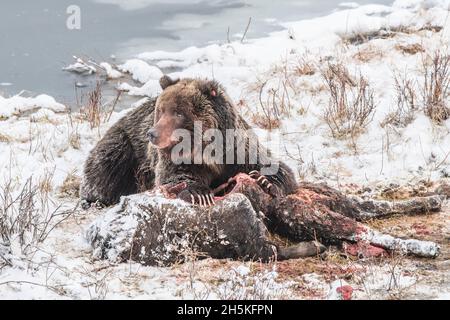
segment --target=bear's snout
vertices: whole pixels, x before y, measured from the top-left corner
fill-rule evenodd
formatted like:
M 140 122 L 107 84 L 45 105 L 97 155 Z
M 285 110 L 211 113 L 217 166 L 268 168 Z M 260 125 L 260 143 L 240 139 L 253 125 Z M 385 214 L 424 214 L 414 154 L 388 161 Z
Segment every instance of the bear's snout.
M 162 126 L 159 124 L 147 131 L 147 136 L 151 144 L 155 147 L 159 149 L 164 149 L 172 147 L 175 141 L 173 141 L 171 137 L 173 132 L 173 130 L 172 126 L 168 125 Z
M 157 130 L 153 128 L 147 132 L 147 135 L 151 143 L 156 145 L 158 142 L 159 134 Z

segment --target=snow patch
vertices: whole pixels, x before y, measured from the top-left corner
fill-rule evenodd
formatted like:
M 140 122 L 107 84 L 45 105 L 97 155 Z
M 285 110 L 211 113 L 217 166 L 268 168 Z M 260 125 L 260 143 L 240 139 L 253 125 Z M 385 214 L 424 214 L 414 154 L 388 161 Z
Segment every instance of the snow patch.
M 119 78 L 123 76 L 122 73 L 114 69 L 110 64 L 106 62 L 101 62 L 100 65 L 105 71 L 109 79 L 115 79 Z
M 62 104 L 56 102 L 54 98 L 45 94 L 41 94 L 33 98 L 28 98 L 17 95 L 9 98 L 5 98 L 0 95 L 0 117 L 8 118 L 14 115 L 19 115 L 27 111 L 44 108 L 56 112 L 64 112 L 68 109 Z
M 146 83 L 151 80 L 158 80 L 162 77 L 163 73 L 158 67 L 152 66 L 142 60 L 136 59 L 132 59 L 127 61 L 123 64 L 118 66 L 119 70 L 130 73 L 132 75 L 133 79 L 141 83 Z

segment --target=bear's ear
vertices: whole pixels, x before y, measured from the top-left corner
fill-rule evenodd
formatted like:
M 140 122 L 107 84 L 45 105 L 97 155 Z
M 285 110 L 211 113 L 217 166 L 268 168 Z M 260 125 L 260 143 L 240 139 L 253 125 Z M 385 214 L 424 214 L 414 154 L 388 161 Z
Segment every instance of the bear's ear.
M 172 80 L 169 76 L 165 75 L 161 77 L 159 81 L 160 85 L 163 90 L 170 86 L 175 84 L 179 82 L 179 80 L 180 79 Z
M 213 80 L 204 80 L 206 81 L 201 81 L 198 86 L 199 89 L 202 93 L 203 94 L 209 98 L 215 98 L 222 94 L 222 90 L 219 83 L 217 81 Z

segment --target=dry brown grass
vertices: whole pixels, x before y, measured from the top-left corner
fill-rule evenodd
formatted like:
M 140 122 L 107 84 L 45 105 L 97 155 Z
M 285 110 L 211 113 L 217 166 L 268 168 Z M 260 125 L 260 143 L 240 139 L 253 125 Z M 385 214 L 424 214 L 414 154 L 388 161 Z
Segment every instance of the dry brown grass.
M 342 37 L 343 42 L 348 45 L 360 45 L 368 42 L 375 39 L 386 39 L 391 38 L 395 36 L 397 32 L 392 30 L 389 30 L 384 28 L 376 31 L 367 32 L 353 33 Z
M 405 54 L 414 55 L 418 53 L 421 53 L 426 51 L 420 43 L 414 43 L 412 44 L 397 44 L 395 47 L 395 49 Z
M 384 52 L 380 49 L 375 46 L 371 45 L 367 45 L 362 48 L 358 48 L 358 52 L 357 53 L 353 55 L 353 59 L 362 63 L 367 63 L 373 60 L 382 59 L 384 56 Z
M 0 142 L 6 143 L 10 143 L 12 139 L 9 135 L 1 133 L 0 134 Z
M 60 188 L 60 195 L 65 196 L 76 198 L 80 197 L 79 196 L 79 192 L 81 181 L 80 177 L 74 172 L 70 172 L 66 177 L 61 187 Z
M 450 94 L 450 55 L 444 53 L 440 51 L 436 51 L 431 58 L 431 62 L 425 61 L 428 59 L 423 59 L 423 73 L 422 94 L 423 102 L 425 109 L 425 114 L 435 123 L 440 124 L 450 118 L 450 108 L 448 103 L 448 99 Z
M 413 121 L 415 117 L 415 113 L 418 109 L 416 91 L 417 93 L 417 88 L 416 84 L 413 80 L 408 78 L 407 74 L 394 74 L 395 90 L 395 110 L 387 115 L 380 125 L 384 128 L 388 125 L 392 125 L 398 127 L 406 127 Z
M 91 91 L 87 93 L 87 102 L 80 107 L 79 117 L 81 121 L 87 121 L 90 125 L 91 129 L 98 128 L 101 124 L 109 121 L 123 93 L 122 91 L 118 91 L 115 97 L 111 102 L 103 103 L 102 85 L 100 81 L 98 81 L 95 88 Z M 81 101 L 82 101 L 84 96 L 81 96 Z M 77 105 L 80 105 L 79 101 Z M 78 95 L 77 98 L 78 101 Z
M 279 128 L 281 124 L 281 120 L 278 118 L 273 118 L 269 116 L 255 113 L 256 114 L 253 114 L 251 118 L 253 123 L 258 127 L 266 130 L 270 130 L 274 129 Z
M 261 83 L 259 87 L 258 99 L 260 108 L 263 114 L 258 113 L 254 115 L 255 124 L 262 126 L 264 128 L 269 130 L 277 128 L 283 115 L 290 115 L 292 107 L 291 103 L 289 85 L 288 80 L 286 79 L 278 78 L 276 86 L 271 86 L 267 89 L 268 80 Z
M 293 59 L 286 58 L 265 72 L 259 75 L 256 81 L 247 85 L 246 91 L 257 97 L 259 109 L 250 114 L 254 124 L 262 128 L 269 130 L 274 129 L 279 127 L 283 118 L 288 118 L 295 114 L 304 114 L 308 109 L 304 106 L 297 105 L 297 99 L 300 94 L 306 91 L 311 92 L 312 95 L 317 94 L 323 87 L 312 87 L 307 77 L 314 75 L 319 71 L 314 59 L 306 53 Z M 243 108 L 248 107 L 246 103 L 238 103 L 238 108 Z
M 31 115 L 30 118 L 30 122 L 35 123 L 47 124 L 51 124 L 55 126 L 59 124 L 59 123 L 58 119 L 54 118 L 51 118 L 47 115 L 46 115 L 42 117 L 38 117 Z
M 80 149 L 81 145 L 80 136 L 78 133 L 72 133 L 69 137 L 69 142 L 70 146 L 74 149 Z
M 50 198 L 47 192 L 48 186 L 45 181 L 50 180 L 47 178 L 42 179 L 37 183 L 33 183 L 33 179 L 30 178 L 22 185 L 20 190 L 16 191 L 12 180 L 6 181 L 0 188 L 0 236 L 4 244 L 10 244 L 12 240 L 18 240 L 21 251 L 25 255 L 31 253 L 36 249 L 38 245 L 45 241 L 54 228 L 67 219 L 76 209 L 69 211 L 61 210 L 61 205 L 54 207 Z M 50 173 L 47 177 L 51 177 Z
M 297 76 L 311 76 L 315 74 L 316 74 L 317 70 L 316 66 L 309 57 L 305 56 L 302 57 L 298 59 L 298 63 L 293 67 L 293 74 Z
M 329 64 L 326 69 L 322 71 L 322 76 L 327 87 L 329 96 L 329 103 L 324 112 L 324 119 L 328 126 L 333 137 L 338 139 L 355 138 L 365 130 L 367 126 L 372 120 L 375 108 L 374 92 L 370 87 L 368 81 L 361 75 L 354 79 L 343 64 Z
M 53 190 L 53 182 L 54 171 L 51 171 L 45 170 L 44 174 L 41 176 L 38 182 L 38 188 L 40 192 L 42 195 L 46 195 L 50 194 Z
M 443 28 L 442 26 L 434 25 L 430 23 L 427 24 L 418 30 L 419 31 L 431 31 L 436 33 L 441 31 Z
M 400 34 L 408 34 L 419 33 L 423 31 L 430 31 L 436 33 L 441 31 L 443 27 L 434 25 L 430 23 L 425 25 L 419 29 L 409 26 L 401 26 L 393 28 L 382 28 L 378 30 L 374 31 L 354 33 L 346 34 L 341 37 L 343 42 L 348 45 L 360 45 L 371 41 L 375 39 L 386 39 L 393 38 Z
M 89 122 L 91 129 L 99 127 L 101 123 L 102 103 L 102 91 L 100 82 L 97 82 L 95 89 L 88 93 L 88 99 L 87 104 L 80 108 L 80 113 L 84 118 L 85 120 Z

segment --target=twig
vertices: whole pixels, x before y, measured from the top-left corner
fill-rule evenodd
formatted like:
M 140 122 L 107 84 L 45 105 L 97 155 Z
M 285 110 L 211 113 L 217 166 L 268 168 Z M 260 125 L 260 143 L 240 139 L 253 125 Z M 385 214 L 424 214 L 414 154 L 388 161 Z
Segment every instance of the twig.
M 113 102 L 112 107 L 107 116 L 106 121 L 107 122 L 109 122 L 110 118 L 111 118 L 112 114 L 114 111 L 117 104 L 120 99 L 121 95 L 122 95 L 123 91 L 118 90 L 117 93 L 117 94 Z
M 241 39 L 241 42 L 242 44 L 248 31 L 252 20 L 251 16 L 248 21 L 248 23 L 246 27 L 245 31 Z
M 12 280 L 10 281 L 1 282 L 0 285 L 0 286 L 4 285 L 13 284 L 29 284 L 31 285 L 43 287 L 48 289 L 58 294 L 61 294 L 61 291 L 56 287 L 50 286 L 29 281 L 19 280 Z
M 438 164 L 437 164 L 435 168 L 436 168 L 436 170 L 442 165 L 444 164 L 450 155 L 450 150 L 445 156 L 443 160 Z

